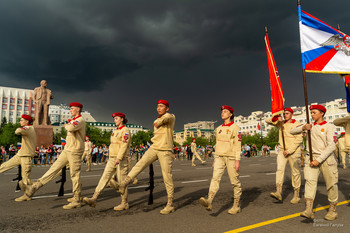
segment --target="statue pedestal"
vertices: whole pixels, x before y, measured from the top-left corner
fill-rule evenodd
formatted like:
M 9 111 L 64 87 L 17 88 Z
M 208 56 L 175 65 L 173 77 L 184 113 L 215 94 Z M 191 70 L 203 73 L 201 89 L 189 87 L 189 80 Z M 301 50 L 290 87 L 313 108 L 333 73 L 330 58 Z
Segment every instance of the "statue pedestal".
M 51 125 L 36 125 L 38 126 L 34 126 L 34 127 L 36 134 L 36 139 L 37 141 L 36 146 L 40 147 L 41 146 L 43 145 L 46 149 L 47 148 L 52 145 L 53 141 L 53 126 Z

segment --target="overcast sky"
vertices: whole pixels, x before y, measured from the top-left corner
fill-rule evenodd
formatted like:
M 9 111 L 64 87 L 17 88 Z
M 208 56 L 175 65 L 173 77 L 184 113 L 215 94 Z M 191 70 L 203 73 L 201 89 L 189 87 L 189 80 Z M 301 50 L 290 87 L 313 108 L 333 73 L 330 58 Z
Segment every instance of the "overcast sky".
M 233 107 L 236 115 L 248 115 L 254 110 L 271 111 L 268 69 L 264 39 L 264 27 L 268 25 L 270 42 L 279 72 L 286 100 L 286 107 L 304 105 L 297 7 L 297 0 L 176 0 L 113 1 L 105 0 L 0 0 L 0 86 L 34 89 L 39 86 L 40 80 L 46 79 L 55 97 L 53 104 L 68 103 L 74 100 L 83 103 L 85 108 L 99 121 L 112 122 L 111 114 L 117 111 L 124 112 L 131 123 L 140 124 L 149 128 L 157 115 L 155 107 L 157 99 L 165 99 L 170 102 L 171 112 L 175 114 L 177 119 L 175 129 L 181 129 L 185 123 L 201 120 L 220 120 L 220 106 L 225 104 Z M 339 23 L 343 32 L 350 34 L 350 0 L 333 0 L 331 4 L 324 0 L 303 0 L 302 9 L 334 27 Z M 323 102 L 337 98 L 346 98 L 342 80 L 336 75 L 308 74 L 307 77 L 310 102 Z

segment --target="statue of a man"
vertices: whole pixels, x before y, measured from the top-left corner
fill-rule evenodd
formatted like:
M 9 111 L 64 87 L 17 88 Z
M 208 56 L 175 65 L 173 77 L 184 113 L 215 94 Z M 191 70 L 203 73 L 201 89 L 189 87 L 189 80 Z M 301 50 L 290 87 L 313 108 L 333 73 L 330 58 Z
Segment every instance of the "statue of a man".
M 47 81 L 43 79 L 40 83 L 41 86 L 34 89 L 34 95 L 33 97 L 35 105 L 36 103 L 36 108 L 34 125 L 49 125 L 51 124 L 49 116 L 49 106 L 52 98 L 53 99 L 54 98 L 51 91 L 47 87 Z

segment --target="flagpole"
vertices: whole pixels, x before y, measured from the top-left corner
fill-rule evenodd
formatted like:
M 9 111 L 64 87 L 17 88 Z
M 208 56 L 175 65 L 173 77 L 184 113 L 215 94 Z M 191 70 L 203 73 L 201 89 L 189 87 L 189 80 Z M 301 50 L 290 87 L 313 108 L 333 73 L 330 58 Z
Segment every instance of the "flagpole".
M 306 118 L 307 124 L 310 124 L 310 118 L 308 106 L 308 99 L 307 88 L 306 77 L 306 73 L 304 68 L 302 68 L 303 79 L 304 93 L 305 104 Z M 307 134 L 308 140 L 308 144 L 309 150 L 310 162 L 314 161 L 313 160 L 312 149 L 311 136 L 311 132 L 309 129 Z M 301 1 L 299 0 L 298 1 L 298 8 L 301 4 Z
M 310 119 L 308 105 L 308 98 L 307 89 L 306 78 L 306 74 L 305 69 L 302 69 L 303 77 L 304 93 L 305 103 L 305 107 L 307 122 L 307 124 L 310 124 Z M 313 160 L 312 149 L 311 136 L 311 132 L 309 129 L 307 134 L 308 136 L 309 155 L 310 157 L 310 162 L 314 161 Z
M 285 142 L 284 131 L 284 124 L 282 121 L 281 126 L 281 132 L 282 140 L 284 151 L 287 150 L 285 146 Z M 266 25 L 265 27 L 265 34 L 267 37 L 268 34 L 268 30 Z

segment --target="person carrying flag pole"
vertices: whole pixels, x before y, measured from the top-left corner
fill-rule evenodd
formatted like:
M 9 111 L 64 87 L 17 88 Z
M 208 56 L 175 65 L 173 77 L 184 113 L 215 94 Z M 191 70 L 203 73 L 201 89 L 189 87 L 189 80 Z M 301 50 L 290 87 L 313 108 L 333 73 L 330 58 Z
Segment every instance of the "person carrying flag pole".
M 299 194 L 301 182 L 300 168 L 301 146 L 303 138 L 301 133 L 295 136 L 290 134 L 290 130 L 302 124 L 292 118 L 294 111 L 290 108 L 284 108 L 284 97 L 280 80 L 277 69 L 270 46 L 267 28 L 265 28 L 265 39 L 269 72 L 270 76 L 271 93 L 272 113 L 272 117 L 265 120 L 266 123 L 275 126 L 279 129 L 279 151 L 277 157 L 276 186 L 276 192 L 271 192 L 270 196 L 282 202 L 282 190 L 286 164 L 289 163 L 292 175 L 292 184 L 294 191 L 294 195 L 290 203 L 295 204 L 300 202 Z M 279 114 L 283 113 L 284 121 Z
M 350 37 L 341 31 L 334 28 L 301 9 L 301 5 L 300 0 L 298 0 L 299 23 L 302 65 L 307 124 L 301 127 L 296 128 L 291 131 L 292 134 L 297 132 L 308 131 L 308 145 L 306 154 L 304 171 L 306 183 L 305 186 L 305 195 L 306 207 L 305 211 L 300 216 L 312 219 L 314 218 L 313 209 L 313 204 L 317 188 L 317 182 L 319 174 L 321 171 L 326 182 L 328 197 L 330 204 L 328 212 L 324 218 L 327 220 L 335 220 L 338 216 L 336 211 L 336 207 L 338 200 L 338 174 L 337 163 L 334 156 L 335 144 L 335 126 L 326 122 L 323 117 L 326 112 L 326 108 L 321 105 L 312 105 L 310 108 L 312 117 L 315 122 L 314 125 L 310 124 L 310 120 L 308 108 L 308 102 L 306 82 L 306 72 L 321 73 L 350 74 L 350 69 L 349 65 L 350 59 Z

